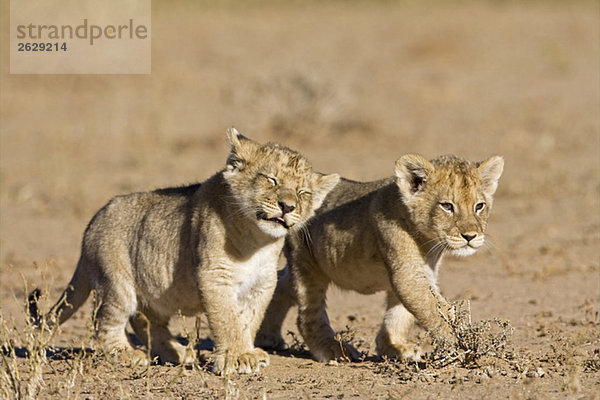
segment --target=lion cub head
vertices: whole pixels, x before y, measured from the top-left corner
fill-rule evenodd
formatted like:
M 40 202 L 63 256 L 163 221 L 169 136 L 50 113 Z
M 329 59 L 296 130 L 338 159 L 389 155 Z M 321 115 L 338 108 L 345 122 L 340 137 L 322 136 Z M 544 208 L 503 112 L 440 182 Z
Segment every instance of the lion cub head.
M 242 136 L 234 127 L 227 131 L 227 138 L 232 147 L 223 176 L 231 188 L 233 201 L 239 209 L 238 215 L 255 221 L 260 230 L 276 238 L 284 236 L 291 230 L 298 229 L 311 217 L 329 192 L 340 180 L 339 174 L 323 175 L 313 172 L 308 160 L 300 154 L 286 147 L 272 143 L 261 145 Z
M 484 235 L 490 210 L 492 205 L 492 198 L 503 170 L 504 160 L 499 156 L 494 156 L 483 162 L 475 163 L 452 156 L 441 156 L 430 162 L 418 155 L 406 155 L 397 160 L 395 174 L 398 187 L 418 232 L 434 250 L 447 250 L 453 255 L 465 256 L 473 254 L 484 242 Z

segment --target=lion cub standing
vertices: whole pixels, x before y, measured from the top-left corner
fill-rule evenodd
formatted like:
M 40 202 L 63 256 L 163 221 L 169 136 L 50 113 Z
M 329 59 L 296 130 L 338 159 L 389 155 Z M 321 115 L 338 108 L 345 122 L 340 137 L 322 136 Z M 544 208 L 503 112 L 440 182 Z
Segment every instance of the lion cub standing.
M 287 232 L 300 228 L 339 180 L 338 174 L 324 176 L 313 172 L 307 160 L 298 153 L 276 144 L 260 145 L 241 136 L 234 128 L 226 134 L 232 148 L 225 168 L 201 184 L 116 197 L 94 216 L 84 233 L 81 256 L 72 280 L 50 313 L 58 318 L 58 323 L 64 322 L 84 303 L 92 289 L 96 290 L 99 301 L 97 317 L 97 335 L 104 352 L 118 354 L 133 363 L 148 363 L 145 352 L 135 349 L 128 343 L 125 328 L 129 320 L 138 338 L 146 343 L 146 321 L 150 321 L 151 349 L 163 362 L 186 363 L 194 359 L 169 331 L 167 325 L 171 316 L 180 311 L 185 315 L 206 314 L 215 344 L 214 371 L 220 373 L 238 372 L 251 373 L 270 363 L 267 353 L 253 346 L 254 338 L 276 284 L 277 263 Z M 38 292 L 31 295 L 32 315 L 39 321 L 35 302 Z
M 313 356 L 320 361 L 347 357 L 356 358 L 358 354 L 352 346 L 336 341 L 325 310 L 325 294 L 330 283 L 365 294 L 385 290 L 387 294 L 387 310 L 376 340 L 377 354 L 393 357 L 418 358 L 418 353 L 407 337 L 414 316 L 427 329 L 440 328 L 443 335 L 447 335 L 449 328 L 439 313 L 438 305 L 447 310 L 448 304 L 439 293 L 436 283 L 437 272 L 444 252 L 467 257 L 483 245 L 485 230 L 494 192 L 503 169 L 503 159 L 497 156 L 480 163 L 474 163 L 451 156 L 442 156 L 430 162 L 418 155 L 405 155 L 396 162 L 395 177 L 368 183 L 360 183 L 343 179 L 329 195 L 307 227 L 308 234 L 289 236 L 284 249 L 289 264 L 281 273 L 275 294 L 257 337 L 257 346 L 278 348 L 284 345 L 280 330 L 287 311 L 296 301 L 299 306 L 298 327 Z

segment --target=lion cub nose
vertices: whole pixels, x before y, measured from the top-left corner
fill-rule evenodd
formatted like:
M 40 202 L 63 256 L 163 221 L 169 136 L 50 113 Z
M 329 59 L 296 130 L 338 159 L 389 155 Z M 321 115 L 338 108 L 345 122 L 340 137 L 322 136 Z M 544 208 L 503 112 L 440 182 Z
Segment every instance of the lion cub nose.
M 279 201 L 278 204 L 283 213 L 284 214 L 288 213 L 294 210 L 296 207 L 295 205 L 286 203 L 286 202 Z
M 471 232 L 467 233 L 461 233 L 461 236 L 468 242 L 469 242 L 477 236 L 477 233 Z

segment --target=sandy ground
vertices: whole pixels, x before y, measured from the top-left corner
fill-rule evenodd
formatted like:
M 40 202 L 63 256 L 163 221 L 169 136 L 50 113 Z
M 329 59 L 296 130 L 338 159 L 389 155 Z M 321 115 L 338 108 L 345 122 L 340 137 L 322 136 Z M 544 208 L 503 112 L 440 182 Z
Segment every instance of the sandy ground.
M 152 74 L 148 76 L 10 76 L 8 69 L 8 2 L 2 1 L 0 246 L 1 309 L 5 324 L 1 343 L 12 341 L 19 354 L 2 359 L 3 371 L 14 362 L 24 383 L 29 379 L 22 305 L 26 287 L 40 286 L 53 301 L 71 277 L 85 224 L 110 197 L 119 194 L 203 180 L 222 167 L 228 150 L 223 138 L 225 128 L 233 125 L 259 141 L 277 141 L 303 152 L 318 170 L 365 181 L 391 175 L 395 158 L 415 151 L 431 158 L 448 152 L 479 161 L 493 154 L 503 154 L 506 162 L 489 225 L 489 247 L 470 258 L 445 260 L 439 281 L 443 292 L 450 300 L 469 300 L 473 319 L 509 319 L 513 327 L 511 360 L 490 358 L 471 369 L 455 364 L 439 369 L 377 359 L 373 341 L 383 314 L 383 296 L 364 296 L 332 289 L 329 295 L 329 312 L 334 328 L 353 333 L 355 343 L 366 355 L 365 362 L 323 366 L 300 351 L 272 354 L 270 366 L 257 376 L 219 378 L 206 371 L 204 363 L 191 368 L 154 365 L 147 370 L 113 366 L 94 354 L 82 359 L 51 354 L 43 363 L 40 398 L 363 398 L 416 399 L 435 398 L 514 398 L 519 399 L 598 398 L 599 220 L 599 53 L 598 6 L 596 2 L 362 2 L 282 5 L 278 2 L 220 6 L 154 0 L 152 27 Z M 68 349 L 89 344 L 89 304 L 50 341 L 53 345 Z M 174 332 L 193 331 L 194 321 L 173 320 Z M 296 333 L 293 310 L 283 328 Z M 208 337 L 205 320 L 200 318 L 200 338 Z

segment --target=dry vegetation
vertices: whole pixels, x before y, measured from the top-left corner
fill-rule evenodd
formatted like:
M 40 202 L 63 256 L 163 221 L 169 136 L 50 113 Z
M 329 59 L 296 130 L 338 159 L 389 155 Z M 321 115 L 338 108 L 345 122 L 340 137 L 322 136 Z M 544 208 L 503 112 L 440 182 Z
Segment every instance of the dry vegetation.
M 442 398 L 595 399 L 599 389 L 599 227 L 599 53 L 598 3 L 590 1 L 377 2 L 287 3 L 220 3 L 153 0 L 151 76 L 10 76 L 6 51 L 2 51 L 0 111 L 0 269 L 0 398 L 205 398 L 209 399 L 348 398 L 405 399 Z M 363 362 L 323 365 L 311 360 L 294 325 L 294 311 L 283 324 L 290 350 L 271 356 L 271 366 L 259 375 L 219 378 L 208 372 L 210 343 L 205 319 L 174 318 L 172 329 L 199 354 L 199 363 L 190 367 L 162 365 L 134 368 L 115 365 L 94 350 L 92 302 L 60 328 L 37 330 L 28 322 L 26 295 L 34 286 L 42 289 L 41 309 L 46 310 L 66 285 L 76 264 L 82 231 L 94 212 L 113 195 L 203 180 L 223 166 L 227 150 L 223 138 L 224 129 L 233 124 L 259 141 L 279 141 L 304 153 L 318 170 L 365 181 L 391 175 L 394 160 L 403 153 L 417 152 L 429 157 L 451 152 L 474 160 L 501 153 L 507 160 L 489 225 L 488 249 L 466 259 L 447 259 L 441 271 L 440 288 L 459 308 L 452 322 L 459 347 L 435 342 L 417 327 L 413 334 L 427 351 L 421 363 L 379 359 L 374 353 L 374 338 L 383 313 L 383 296 L 365 296 L 333 290 L 328 295 L 332 325 L 364 354 Z M 2 50 L 8 47 L 8 1 L 2 1 Z

